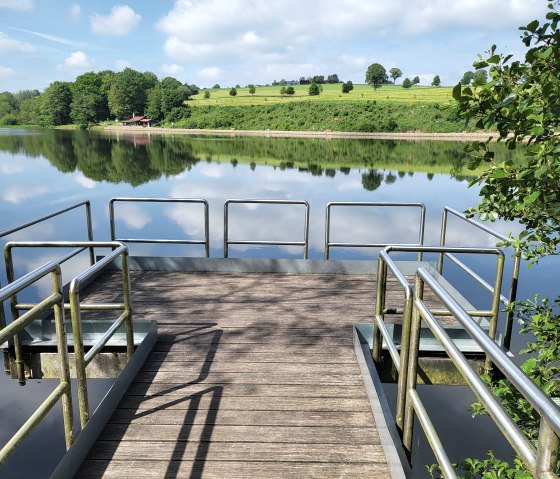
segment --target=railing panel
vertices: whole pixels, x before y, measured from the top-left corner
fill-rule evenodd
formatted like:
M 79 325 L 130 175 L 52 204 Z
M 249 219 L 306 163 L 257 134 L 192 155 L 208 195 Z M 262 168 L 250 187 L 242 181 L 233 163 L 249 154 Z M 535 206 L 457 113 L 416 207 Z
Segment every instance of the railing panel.
M 367 243 L 345 242 L 331 242 L 331 210 L 335 207 L 368 207 L 373 208 L 382 207 L 380 208 L 395 207 L 420 208 L 420 214 L 418 232 L 418 239 L 417 243 L 412 243 L 409 245 L 423 245 L 424 241 L 424 235 L 426 208 L 423 203 L 387 202 L 331 202 L 326 205 L 325 222 L 325 247 L 324 258 L 328 261 L 330 254 L 330 249 L 334 247 L 357 248 L 362 248 L 385 247 L 393 243 L 388 242 L 382 243 Z M 419 254 L 419 260 L 421 260 L 421 254 Z
M 209 232 L 209 209 L 208 202 L 203 199 L 177 198 L 140 198 L 119 197 L 110 199 L 109 206 L 110 222 L 111 240 L 127 243 L 143 243 L 166 244 L 204 245 L 205 251 L 205 257 L 209 257 L 210 253 Z M 132 202 L 155 203 L 199 204 L 203 205 L 204 223 L 204 239 L 197 240 L 177 239 L 160 239 L 138 238 L 119 238 L 116 233 L 115 210 L 115 202 Z
M 309 202 L 302 200 L 280 200 L 258 199 L 227 199 L 224 204 L 224 258 L 229 258 L 229 245 L 235 244 L 238 245 L 253 245 L 298 246 L 303 247 L 303 255 L 304 259 L 308 259 L 309 229 Z M 269 241 L 241 240 L 231 240 L 229 237 L 229 206 L 232 204 L 238 204 L 291 205 L 300 205 L 304 207 L 304 220 L 303 241 L 277 241 L 273 240 Z

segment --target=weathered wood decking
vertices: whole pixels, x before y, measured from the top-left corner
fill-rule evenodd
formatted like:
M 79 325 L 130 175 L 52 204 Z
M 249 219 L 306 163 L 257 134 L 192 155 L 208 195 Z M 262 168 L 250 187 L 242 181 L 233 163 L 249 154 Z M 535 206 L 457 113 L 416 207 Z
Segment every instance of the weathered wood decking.
M 372 321 L 375 287 L 372 276 L 324 275 L 131 272 L 135 319 L 157 319 L 160 339 L 76 476 L 81 478 L 144 477 L 150 478 L 217 477 L 221 478 L 302 477 L 366 477 L 370 479 L 389 477 L 389 471 L 352 346 L 352 324 Z M 110 299 L 107 294 L 93 291 L 92 297 Z M 103 291 L 118 291 L 115 278 L 115 288 L 104 286 Z

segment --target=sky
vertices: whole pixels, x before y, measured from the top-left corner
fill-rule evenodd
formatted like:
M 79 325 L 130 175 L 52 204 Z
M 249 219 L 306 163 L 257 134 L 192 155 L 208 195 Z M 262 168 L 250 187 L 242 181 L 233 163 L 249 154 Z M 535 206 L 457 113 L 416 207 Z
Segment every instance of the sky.
M 394 67 L 401 69 L 405 77 L 419 76 L 422 84 L 429 84 L 437 73 L 444 85 L 456 84 L 464 72 L 472 68 L 472 62 L 496 43 L 499 52 L 522 56 L 524 51 L 518 27 L 547 14 L 545 0 L 275 0 L 219 0 L 131 1 L 124 3 L 106 0 L 85 1 L 47 0 L 0 0 L 0 91 L 42 90 L 54 81 L 72 81 L 79 75 L 88 71 L 133 69 L 153 72 L 160 78 L 172 76 L 185 83 L 208 87 L 217 83 L 224 87 L 252 84 L 268 84 L 275 80 L 296 80 L 304 76 L 337 74 L 340 80 L 364 83 L 365 72 L 369 64 L 380 63 L 388 70 Z

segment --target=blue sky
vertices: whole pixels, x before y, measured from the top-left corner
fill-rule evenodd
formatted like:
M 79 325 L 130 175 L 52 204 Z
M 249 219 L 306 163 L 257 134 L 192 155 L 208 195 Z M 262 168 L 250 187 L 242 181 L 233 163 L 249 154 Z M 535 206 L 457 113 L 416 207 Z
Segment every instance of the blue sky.
M 141 71 L 153 71 L 159 78 L 173 76 L 183 82 L 194 83 L 202 87 L 218 83 L 222 86 L 264 84 L 284 78 L 288 80 L 311 75 L 337 73 L 340 79 L 362 84 L 368 64 L 379 62 L 387 68 L 399 67 L 407 77 L 419 76 L 422 84 L 429 84 L 436 73 L 445 85 L 455 84 L 476 58 L 494 43 L 498 45 L 498 51 L 521 55 L 523 51 L 517 27 L 545 15 L 547 2 L 543 0 L 352 0 L 196 0 L 115 2 L 106 0 L 85 1 L 47 0 L 0 0 L 0 90 L 43 89 L 55 80 L 72 81 L 76 76 L 88 71 L 110 70 L 119 71 L 128 66 Z

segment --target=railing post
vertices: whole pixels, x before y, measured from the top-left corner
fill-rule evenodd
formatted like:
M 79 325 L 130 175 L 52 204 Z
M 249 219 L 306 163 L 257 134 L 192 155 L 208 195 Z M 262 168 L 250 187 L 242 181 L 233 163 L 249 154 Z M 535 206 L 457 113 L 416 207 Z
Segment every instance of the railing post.
M 125 321 L 125 329 L 127 348 L 127 359 L 130 360 L 134 352 L 134 340 L 132 314 L 132 306 L 130 288 L 130 277 L 128 261 L 128 251 L 124 250 L 122 254 L 122 267 L 123 291 L 125 310 L 127 314 Z
M 444 207 L 442 218 L 440 237 L 440 246 L 445 246 L 446 236 L 447 223 L 448 213 L 446 207 Z M 443 252 L 439 253 L 438 258 L 437 269 L 438 273 L 442 274 L 444 254 Z
M 330 239 L 330 211 L 331 205 L 330 203 L 326 205 L 325 222 L 325 240 L 324 259 L 327 260 L 329 259 Z
M 61 383 L 65 383 L 66 387 L 65 391 L 61 398 L 64 426 L 66 447 L 68 450 L 74 441 L 73 410 L 72 405 L 70 372 L 68 354 L 68 347 L 65 326 L 64 301 L 62 286 L 62 278 L 60 266 L 58 264 L 52 275 L 52 293 L 60 296 L 60 301 L 53 306 L 56 331 Z
M 536 463 L 534 477 L 538 478 L 545 477 L 552 477 L 551 474 L 555 472 L 558 464 L 558 453 L 560 446 L 560 439 L 544 418 L 541 418 L 539 432 Z
M 205 228 L 205 255 L 207 258 L 210 257 L 210 243 L 209 222 L 209 206 L 207 201 L 204 201 L 204 206 Z
M 86 216 L 88 236 L 88 240 L 93 243 L 93 230 L 92 223 L 91 206 L 89 200 L 85 202 L 86 210 Z M 90 245 L 89 249 L 90 261 L 90 265 L 93 265 L 95 262 L 95 256 L 94 247 Z
M 305 214 L 304 215 L 304 259 L 308 259 L 309 239 L 309 213 L 310 207 L 308 202 L 304 201 Z
M 84 355 L 84 350 L 81 327 L 81 317 L 79 293 L 79 284 L 73 280 L 70 286 L 69 298 L 70 302 L 74 348 L 76 371 L 78 390 L 78 394 L 80 417 L 80 423 L 83 430 L 89 420 L 89 411 L 87 387 L 86 366 Z
M 380 255 L 378 263 L 377 286 L 375 315 L 383 320 L 384 319 L 385 297 L 386 291 L 387 265 Z M 373 322 L 373 334 L 372 357 L 378 366 L 381 361 L 382 343 L 382 336 L 380 330 Z
M 402 433 L 404 426 L 405 409 L 408 371 L 408 366 L 410 346 L 414 296 L 412 290 L 408 289 L 405 291 L 406 297 L 406 301 L 403 316 L 403 322 L 401 338 L 400 361 L 400 366 L 398 376 L 396 415 L 396 425 Z
M 496 281 L 494 287 L 492 302 L 492 315 L 490 321 L 488 334 L 491 339 L 496 340 L 500 306 L 501 302 L 501 294 L 502 280 L 504 265 L 504 256 L 500 249 L 497 257 L 496 272 Z M 492 368 L 492 360 L 486 355 L 485 366 L 486 373 L 490 372 Z
M 514 311 L 513 304 L 516 300 L 521 258 L 521 251 L 517 248 L 513 265 L 512 276 L 508 301 L 509 309 L 507 313 L 504 329 L 504 337 L 503 344 L 505 348 L 509 350 L 511 345 L 512 328 L 514 316 Z
M 226 201 L 224 204 L 224 235 L 223 233 L 224 239 L 224 258 L 228 258 L 228 209 L 229 203 L 226 199 Z
M 410 460 L 412 456 L 412 446 L 414 417 L 414 406 L 410 396 L 409 392 L 415 390 L 417 385 L 417 379 L 421 322 L 421 317 L 417 307 L 413 307 L 409 352 L 406 393 L 405 406 L 405 413 L 403 431 L 403 445 Z M 415 281 L 415 302 L 423 300 L 423 280 L 417 275 Z
M 13 352 L 17 378 L 20 385 L 23 386 L 26 384 L 25 369 L 20 334 L 18 333 L 13 336 Z M 8 284 L 12 283 L 15 279 L 15 275 L 12 258 L 12 249 L 10 244 L 6 244 L 4 251 L 4 258 L 6 270 L 6 273 Z M 19 316 L 16 306 L 18 302 L 16 293 L 10 299 L 11 321 L 15 321 Z

